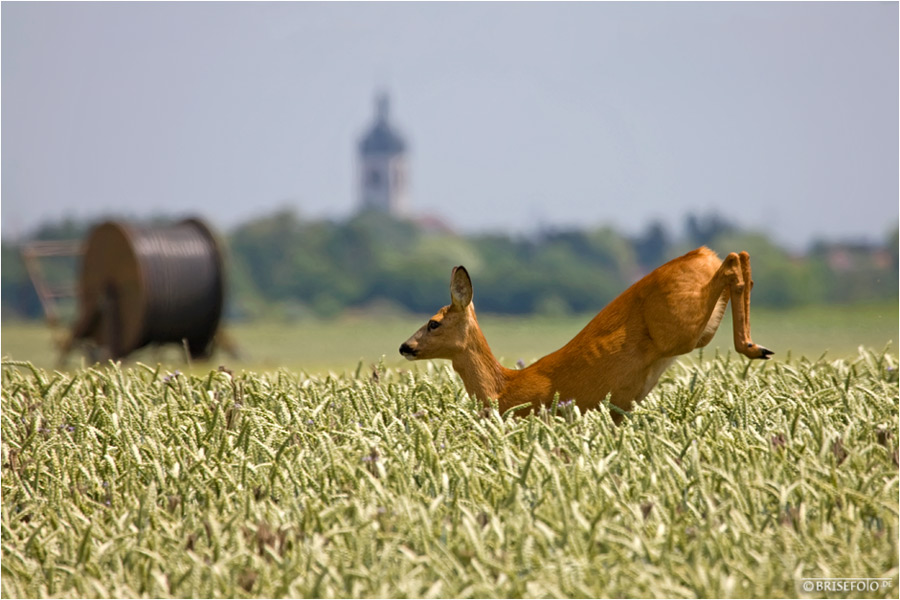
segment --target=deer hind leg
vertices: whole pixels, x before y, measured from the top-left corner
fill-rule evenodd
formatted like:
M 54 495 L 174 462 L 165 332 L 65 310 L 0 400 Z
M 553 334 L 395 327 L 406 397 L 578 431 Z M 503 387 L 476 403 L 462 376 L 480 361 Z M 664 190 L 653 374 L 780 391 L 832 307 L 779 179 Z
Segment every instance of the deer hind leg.
M 713 338 L 724 316 L 730 296 L 730 291 L 723 289 L 712 311 L 704 329 L 695 347 L 696 348 L 705 347 Z
M 734 343 L 736 351 L 750 358 L 767 359 L 773 352 L 751 341 L 749 320 L 750 294 L 753 283 L 752 281 L 749 254 L 744 251 L 739 254 L 730 253 L 714 277 L 717 284 L 723 285 L 729 292 L 732 305 L 732 312 Z
M 745 251 L 738 254 L 740 263 L 742 278 L 745 283 L 742 297 L 744 310 L 743 311 L 743 325 L 744 329 L 747 333 L 749 339 L 750 326 L 749 322 L 750 302 L 750 298 L 753 282 L 751 273 L 750 260 L 749 254 Z

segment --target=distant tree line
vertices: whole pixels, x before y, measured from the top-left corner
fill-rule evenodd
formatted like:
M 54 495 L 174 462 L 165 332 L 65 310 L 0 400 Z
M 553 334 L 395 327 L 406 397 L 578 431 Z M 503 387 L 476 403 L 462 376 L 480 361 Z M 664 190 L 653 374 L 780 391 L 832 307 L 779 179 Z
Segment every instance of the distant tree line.
M 844 304 L 898 299 L 898 233 L 896 227 L 880 245 L 818 242 L 800 257 L 778 246 L 762 233 L 742 230 L 715 215 L 687 217 L 683 233 L 677 237 L 661 223 L 652 223 L 639 235 L 630 237 L 608 227 L 589 229 L 547 229 L 530 236 L 484 234 L 461 236 L 445 228 L 366 212 L 343 222 L 304 220 L 293 212 L 285 211 L 245 223 L 223 237 L 228 267 L 228 316 L 233 319 L 331 317 L 348 310 L 431 312 L 447 302 L 450 269 L 463 263 L 473 276 L 479 311 L 516 314 L 560 314 L 597 311 L 637 279 L 665 261 L 699 245 L 707 245 L 722 255 L 737 249 L 751 252 L 755 281 L 753 305 L 787 307 L 814 304 Z M 38 318 L 43 313 L 23 264 L 18 246 L 2 243 L 2 313 L 4 318 Z M 89 224 L 68 221 L 40 228 L 31 239 L 81 239 L 89 232 Z M 72 278 L 76 264 L 50 264 L 47 278 Z

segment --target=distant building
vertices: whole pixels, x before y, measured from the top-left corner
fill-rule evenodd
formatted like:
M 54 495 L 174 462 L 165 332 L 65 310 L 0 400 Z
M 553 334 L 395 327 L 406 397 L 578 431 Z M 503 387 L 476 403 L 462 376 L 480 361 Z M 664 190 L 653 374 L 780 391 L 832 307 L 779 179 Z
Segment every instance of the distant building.
M 849 242 L 820 243 L 813 252 L 824 256 L 830 269 L 835 272 L 862 271 L 868 268 L 872 269 L 885 270 L 893 268 L 891 256 L 887 249 L 877 244 L 861 242 L 857 243 Z
M 374 123 L 362 137 L 358 145 L 358 164 L 359 206 L 361 211 L 372 210 L 388 213 L 395 216 L 404 215 L 408 209 L 408 183 L 407 144 L 398 131 L 394 129 L 389 120 L 389 97 L 384 92 L 376 96 L 376 118 Z

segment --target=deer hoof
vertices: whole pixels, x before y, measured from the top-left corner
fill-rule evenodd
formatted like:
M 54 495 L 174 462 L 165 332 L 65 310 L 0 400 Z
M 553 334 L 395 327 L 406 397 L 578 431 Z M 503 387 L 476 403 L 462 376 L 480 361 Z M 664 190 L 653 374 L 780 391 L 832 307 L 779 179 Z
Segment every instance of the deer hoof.
M 760 347 L 761 355 L 760 359 L 761 358 L 765 360 L 768 360 L 770 356 L 774 354 L 774 351 L 772 351 L 764 347 Z
M 768 360 L 770 356 L 774 354 L 774 352 L 763 346 L 753 343 L 747 343 L 747 356 L 752 359 L 757 359 Z

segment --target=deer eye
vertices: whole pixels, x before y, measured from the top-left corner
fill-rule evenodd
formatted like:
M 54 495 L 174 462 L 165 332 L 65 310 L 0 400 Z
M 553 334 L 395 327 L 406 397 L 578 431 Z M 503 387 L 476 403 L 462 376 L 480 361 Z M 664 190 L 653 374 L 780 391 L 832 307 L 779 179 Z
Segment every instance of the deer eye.
M 438 321 L 434 320 L 430 320 L 428 323 L 427 327 L 429 331 L 432 331 L 440 327 L 441 323 Z

